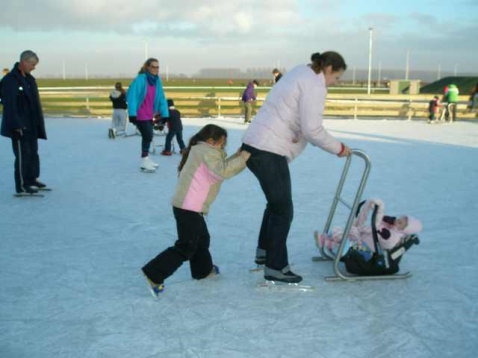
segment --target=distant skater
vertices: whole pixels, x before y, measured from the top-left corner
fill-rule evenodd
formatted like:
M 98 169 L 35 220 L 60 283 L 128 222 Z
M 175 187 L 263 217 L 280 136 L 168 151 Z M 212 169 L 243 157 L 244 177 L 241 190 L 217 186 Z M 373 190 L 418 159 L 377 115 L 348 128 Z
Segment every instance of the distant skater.
M 127 96 L 129 119 L 131 123 L 135 124 L 142 137 L 141 146 L 141 160 L 140 169 L 144 172 L 150 173 L 154 172 L 159 165 L 149 158 L 149 152 L 154 133 L 153 131 L 154 119 L 158 117 L 165 118 L 169 116 L 168 107 L 161 80 L 158 75 L 159 71 L 159 63 L 157 59 L 149 57 L 143 65 L 138 74 L 129 87 L 127 92 Z
M 459 97 L 459 91 L 458 87 L 454 84 L 452 83 L 447 86 L 444 95 L 444 102 L 446 102 L 445 111 L 445 121 L 452 122 L 456 121 L 457 109 L 457 104 Z
M 279 70 L 280 69 L 274 68 L 272 72 L 272 73 L 274 77 L 274 84 L 278 83 L 280 79 L 281 79 L 283 75 L 282 74 Z
M 166 249 L 144 266 L 142 270 L 151 288 L 153 295 L 157 296 L 164 288 L 164 281 L 176 271 L 185 261 L 189 261 L 192 278 L 197 280 L 207 278 L 219 274 L 219 269 L 213 262 L 209 249 L 210 243 L 210 237 L 205 219 L 210 206 L 218 194 L 223 180 L 230 178 L 240 173 L 245 167 L 250 154 L 246 150 L 238 151 L 233 155 L 227 158 L 224 149 L 227 142 L 227 131 L 221 127 L 209 123 L 191 138 L 179 166 L 179 180 L 172 200 L 173 212 L 176 222 L 178 238 L 174 245 Z
M 183 139 L 183 127 L 181 119 L 181 114 L 179 110 L 177 110 L 172 99 L 167 100 L 169 112 L 169 117 L 164 119 L 165 124 L 168 126 L 168 132 L 166 136 L 164 150 L 160 153 L 163 155 L 168 156 L 172 155 L 171 146 L 172 148 L 172 141 L 175 137 L 180 149 L 180 155 L 185 151 L 185 145 Z
M 255 100 L 256 102 L 256 95 L 254 89 L 259 85 L 258 81 L 254 80 L 250 82 L 249 82 L 243 93 L 242 98 L 243 104 L 244 102 L 245 118 L 244 123 L 251 123 L 252 113 L 252 105 Z
M 115 89 L 111 92 L 109 98 L 112 103 L 113 109 L 112 121 L 111 126 L 109 130 L 109 138 L 112 139 L 116 138 L 116 135 L 121 132 L 125 132 L 127 113 L 126 91 L 124 89 L 121 82 L 117 82 L 115 85 Z
M 429 123 L 433 123 L 438 120 L 438 113 L 439 109 L 441 106 L 441 104 L 438 96 L 434 96 L 434 97 L 429 103 L 428 111 L 429 111 L 428 121 Z

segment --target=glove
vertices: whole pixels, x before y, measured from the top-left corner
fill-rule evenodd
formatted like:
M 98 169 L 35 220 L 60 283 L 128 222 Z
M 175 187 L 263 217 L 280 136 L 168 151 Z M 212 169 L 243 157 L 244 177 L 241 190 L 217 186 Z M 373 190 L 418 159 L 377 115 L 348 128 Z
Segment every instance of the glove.
M 136 124 L 137 121 L 137 117 L 135 116 L 129 116 L 129 122 L 133 124 Z

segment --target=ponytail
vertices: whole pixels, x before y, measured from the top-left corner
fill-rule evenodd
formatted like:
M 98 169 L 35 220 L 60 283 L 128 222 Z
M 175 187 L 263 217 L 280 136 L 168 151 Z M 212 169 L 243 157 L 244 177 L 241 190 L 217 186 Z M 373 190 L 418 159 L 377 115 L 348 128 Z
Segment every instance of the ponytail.
M 315 53 L 311 55 L 311 68 L 315 71 L 313 72 L 319 73 L 323 71 L 326 67 L 331 66 L 334 73 L 341 70 L 346 70 L 347 66 L 344 59 L 338 52 L 328 51 L 323 53 Z

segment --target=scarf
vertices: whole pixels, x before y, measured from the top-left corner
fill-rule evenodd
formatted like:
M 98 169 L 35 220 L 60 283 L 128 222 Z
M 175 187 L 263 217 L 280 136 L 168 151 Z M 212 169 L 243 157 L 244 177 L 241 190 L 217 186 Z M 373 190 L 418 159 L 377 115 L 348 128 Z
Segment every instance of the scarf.
M 157 83 L 159 77 L 157 75 L 153 75 L 147 71 L 145 71 L 146 77 L 149 85 L 155 86 Z

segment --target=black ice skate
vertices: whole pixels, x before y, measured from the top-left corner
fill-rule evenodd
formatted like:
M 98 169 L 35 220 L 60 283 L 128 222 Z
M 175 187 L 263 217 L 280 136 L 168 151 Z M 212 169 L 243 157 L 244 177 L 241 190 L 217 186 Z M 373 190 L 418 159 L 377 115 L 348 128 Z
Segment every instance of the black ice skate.
M 24 186 L 20 188 L 17 188 L 16 193 L 13 195 L 16 197 L 33 197 L 31 196 L 39 197 L 43 197 L 43 195 L 38 193 L 38 189 L 36 187 L 30 186 Z
M 264 278 L 269 281 L 281 282 L 286 283 L 298 283 L 302 281 L 302 277 L 296 274 L 291 271 L 289 265 L 286 266 L 286 267 L 281 270 L 275 270 L 268 267 L 265 267 L 264 272 Z
M 52 189 L 47 186 L 47 184 L 40 182 L 42 181 L 36 180 L 32 185 L 32 187 L 36 188 L 39 191 L 51 191 Z

